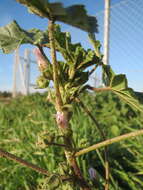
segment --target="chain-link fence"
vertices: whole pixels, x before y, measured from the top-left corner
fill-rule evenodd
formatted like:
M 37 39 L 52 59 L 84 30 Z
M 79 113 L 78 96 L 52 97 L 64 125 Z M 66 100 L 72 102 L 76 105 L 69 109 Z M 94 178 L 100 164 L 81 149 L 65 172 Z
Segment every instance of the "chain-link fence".
M 129 82 L 129 86 L 130 86 L 136 90 L 141 91 L 143 91 L 143 1 L 141 0 L 122 0 L 117 3 L 113 5 L 114 4 L 111 4 L 110 13 L 110 37 L 109 44 L 110 50 L 109 48 L 110 53 L 109 54 L 109 62 L 110 64 L 117 73 L 125 73 L 127 76 Z M 98 17 L 100 22 L 103 13 L 100 13 L 102 14 Z M 100 25 L 103 26 L 103 20 Z M 103 28 L 101 28 L 101 31 L 103 31 Z

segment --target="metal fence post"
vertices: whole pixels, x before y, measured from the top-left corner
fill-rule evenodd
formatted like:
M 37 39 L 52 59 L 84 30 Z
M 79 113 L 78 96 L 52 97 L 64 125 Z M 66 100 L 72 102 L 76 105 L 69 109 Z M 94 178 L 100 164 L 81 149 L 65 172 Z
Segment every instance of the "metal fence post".
M 16 82 L 17 79 L 16 74 L 17 76 L 18 66 L 18 60 L 19 62 L 18 57 L 18 48 L 15 52 L 14 57 L 14 61 L 13 74 L 13 83 L 12 96 L 13 98 L 16 97 L 17 93 L 17 80 Z
M 103 60 L 104 64 L 107 64 L 108 66 L 109 62 L 109 42 L 110 26 L 110 0 L 105 0 L 104 16 L 104 56 Z
M 25 60 L 24 69 L 24 79 L 25 81 L 26 95 L 30 94 L 29 93 L 30 79 L 30 52 L 27 48 L 25 51 L 24 60 Z

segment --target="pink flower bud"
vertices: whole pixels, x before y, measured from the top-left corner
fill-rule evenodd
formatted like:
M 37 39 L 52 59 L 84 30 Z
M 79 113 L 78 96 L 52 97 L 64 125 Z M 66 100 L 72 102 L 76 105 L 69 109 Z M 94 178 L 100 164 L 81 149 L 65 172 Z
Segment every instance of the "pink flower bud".
M 91 179 L 91 180 L 96 179 L 97 175 L 96 170 L 95 169 L 91 167 L 90 169 L 89 167 L 88 173 L 89 171 L 89 175 Z
M 38 65 L 41 71 L 43 71 L 47 66 L 46 61 L 44 57 L 39 49 L 40 48 L 35 48 L 33 51 L 33 52 L 35 55 L 37 59 Z
M 65 117 L 64 113 L 63 112 L 59 112 L 59 110 L 56 115 L 56 120 L 58 125 L 62 126 L 63 128 L 66 127 L 68 121 L 67 120 Z

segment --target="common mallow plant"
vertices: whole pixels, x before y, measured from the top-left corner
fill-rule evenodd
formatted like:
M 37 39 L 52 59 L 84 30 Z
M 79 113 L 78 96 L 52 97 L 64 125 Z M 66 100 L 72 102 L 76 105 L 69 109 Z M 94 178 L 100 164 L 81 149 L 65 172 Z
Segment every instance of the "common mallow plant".
M 92 16 L 87 15 L 84 5 L 73 5 L 69 7 L 65 7 L 60 3 L 51 3 L 47 0 L 15 0 L 27 7 L 30 12 L 43 18 L 47 18 L 48 29 L 45 32 L 38 29 L 25 30 L 20 27 L 16 21 L 14 21 L 7 25 L 0 28 L 0 47 L 4 53 L 9 53 L 17 49 L 20 45 L 29 43 L 36 46 L 33 51 L 36 57 L 41 75 L 37 79 L 37 85 L 39 88 L 48 88 L 48 94 L 48 100 L 55 106 L 55 120 L 58 127 L 58 136 L 62 139 L 62 144 L 57 143 L 52 135 L 50 137 L 42 134 L 43 143 L 50 145 L 55 145 L 63 148 L 65 157 L 65 165 L 67 169 L 63 169 L 61 173 L 50 173 L 44 169 L 38 167 L 1 149 L 0 150 L 0 155 L 16 161 L 41 173 L 49 179 L 47 183 L 49 189 L 65 189 L 69 190 L 72 189 L 77 190 L 75 189 L 89 190 L 97 188 L 97 183 L 95 183 L 96 178 L 96 170 L 91 166 L 87 172 L 89 172 L 89 180 L 84 177 L 77 161 L 77 157 L 101 147 L 105 147 L 105 181 L 104 185 L 106 190 L 109 190 L 109 181 L 110 177 L 109 173 L 108 156 L 108 151 L 106 146 L 114 142 L 117 142 L 124 139 L 141 134 L 143 134 L 142 130 L 114 138 L 115 139 L 106 140 L 106 136 L 102 130 L 97 120 L 80 99 L 80 95 L 87 91 L 87 90 L 96 92 L 95 93 L 107 91 L 111 91 L 117 95 L 129 104 L 142 112 L 142 109 L 135 97 L 132 89 L 128 88 L 127 80 L 124 74 L 115 75 L 110 66 L 104 64 L 102 60 L 103 56 L 100 51 L 100 42 L 96 40 L 95 33 L 98 32 L 98 27 L 96 18 Z M 79 104 L 94 122 L 102 138 L 103 142 L 80 150 L 76 145 L 73 138 L 73 133 L 70 122 L 73 114 L 73 104 L 79 106 Z M 85 50 L 80 43 L 72 43 L 70 33 L 61 31 L 60 26 L 56 24 L 56 20 L 80 29 L 86 31 L 88 35 L 89 41 L 93 46 L 93 50 L 91 49 Z M 91 74 L 98 68 L 96 67 L 102 67 L 104 87 L 102 88 L 95 88 L 87 83 Z M 48 58 L 43 50 L 46 48 L 50 49 L 51 55 L 51 59 Z M 58 61 L 56 54 L 58 51 L 62 56 L 64 61 Z M 49 89 L 49 84 L 53 84 L 53 88 Z

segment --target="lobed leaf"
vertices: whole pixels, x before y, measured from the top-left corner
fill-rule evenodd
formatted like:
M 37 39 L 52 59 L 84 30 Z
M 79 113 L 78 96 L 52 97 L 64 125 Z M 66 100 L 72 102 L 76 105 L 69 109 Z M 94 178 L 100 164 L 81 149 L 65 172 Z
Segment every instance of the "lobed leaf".
M 9 53 L 14 50 L 18 48 L 19 45 L 23 43 L 25 36 L 25 35 L 24 31 L 20 28 L 16 22 L 17 21 L 13 21 L 13 22 L 9 24 L 4 27 L 0 27 L 0 47 L 4 53 Z
M 48 40 L 47 35 L 45 30 L 44 32 L 38 29 L 33 29 L 26 31 L 21 28 L 20 27 L 16 21 L 12 21 L 12 22 L 3 27 L 0 27 L 0 50 L 1 48 L 4 53 L 10 53 L 16 49 L 21 45 L 27 43 L 29 43 L 35 45 L 43 44 L 47 43 Z
M 97 25 L 97 21 L 95 17 L 87 15 L 87 13 L 84 6 L 82 5 L 75 5 L 68 7 L 64 8 L 63 4 L 58 2 L 59 3 L 49 3 L 49 1 L 47 0 L 15 0 L 18 2 L 28 7 L 29 12 L 33 13 L 41 17 L 48 18 L 52 18 L 55 20 L 60 21 L 78 28 L 85 31 L 90 32 L 98 32 Z
M 108 77 L 106 78 L 106 82 L 108 80 L 109 85 L 108 85 L 112 92 L 113 92 L 117 95 L 127 103 L 132 106 L 136 108 L 138 110 L 142 112 L 143 112 L 143 107 L 139 102 L 136 97 L 134 92 L 133 89 L 129 88 L 128 85 L 127 79 L 125 75 L 123 74 L 115 75 L 115 74 L 109 65 L 103 65 L 104 75 L 104 76 Z

